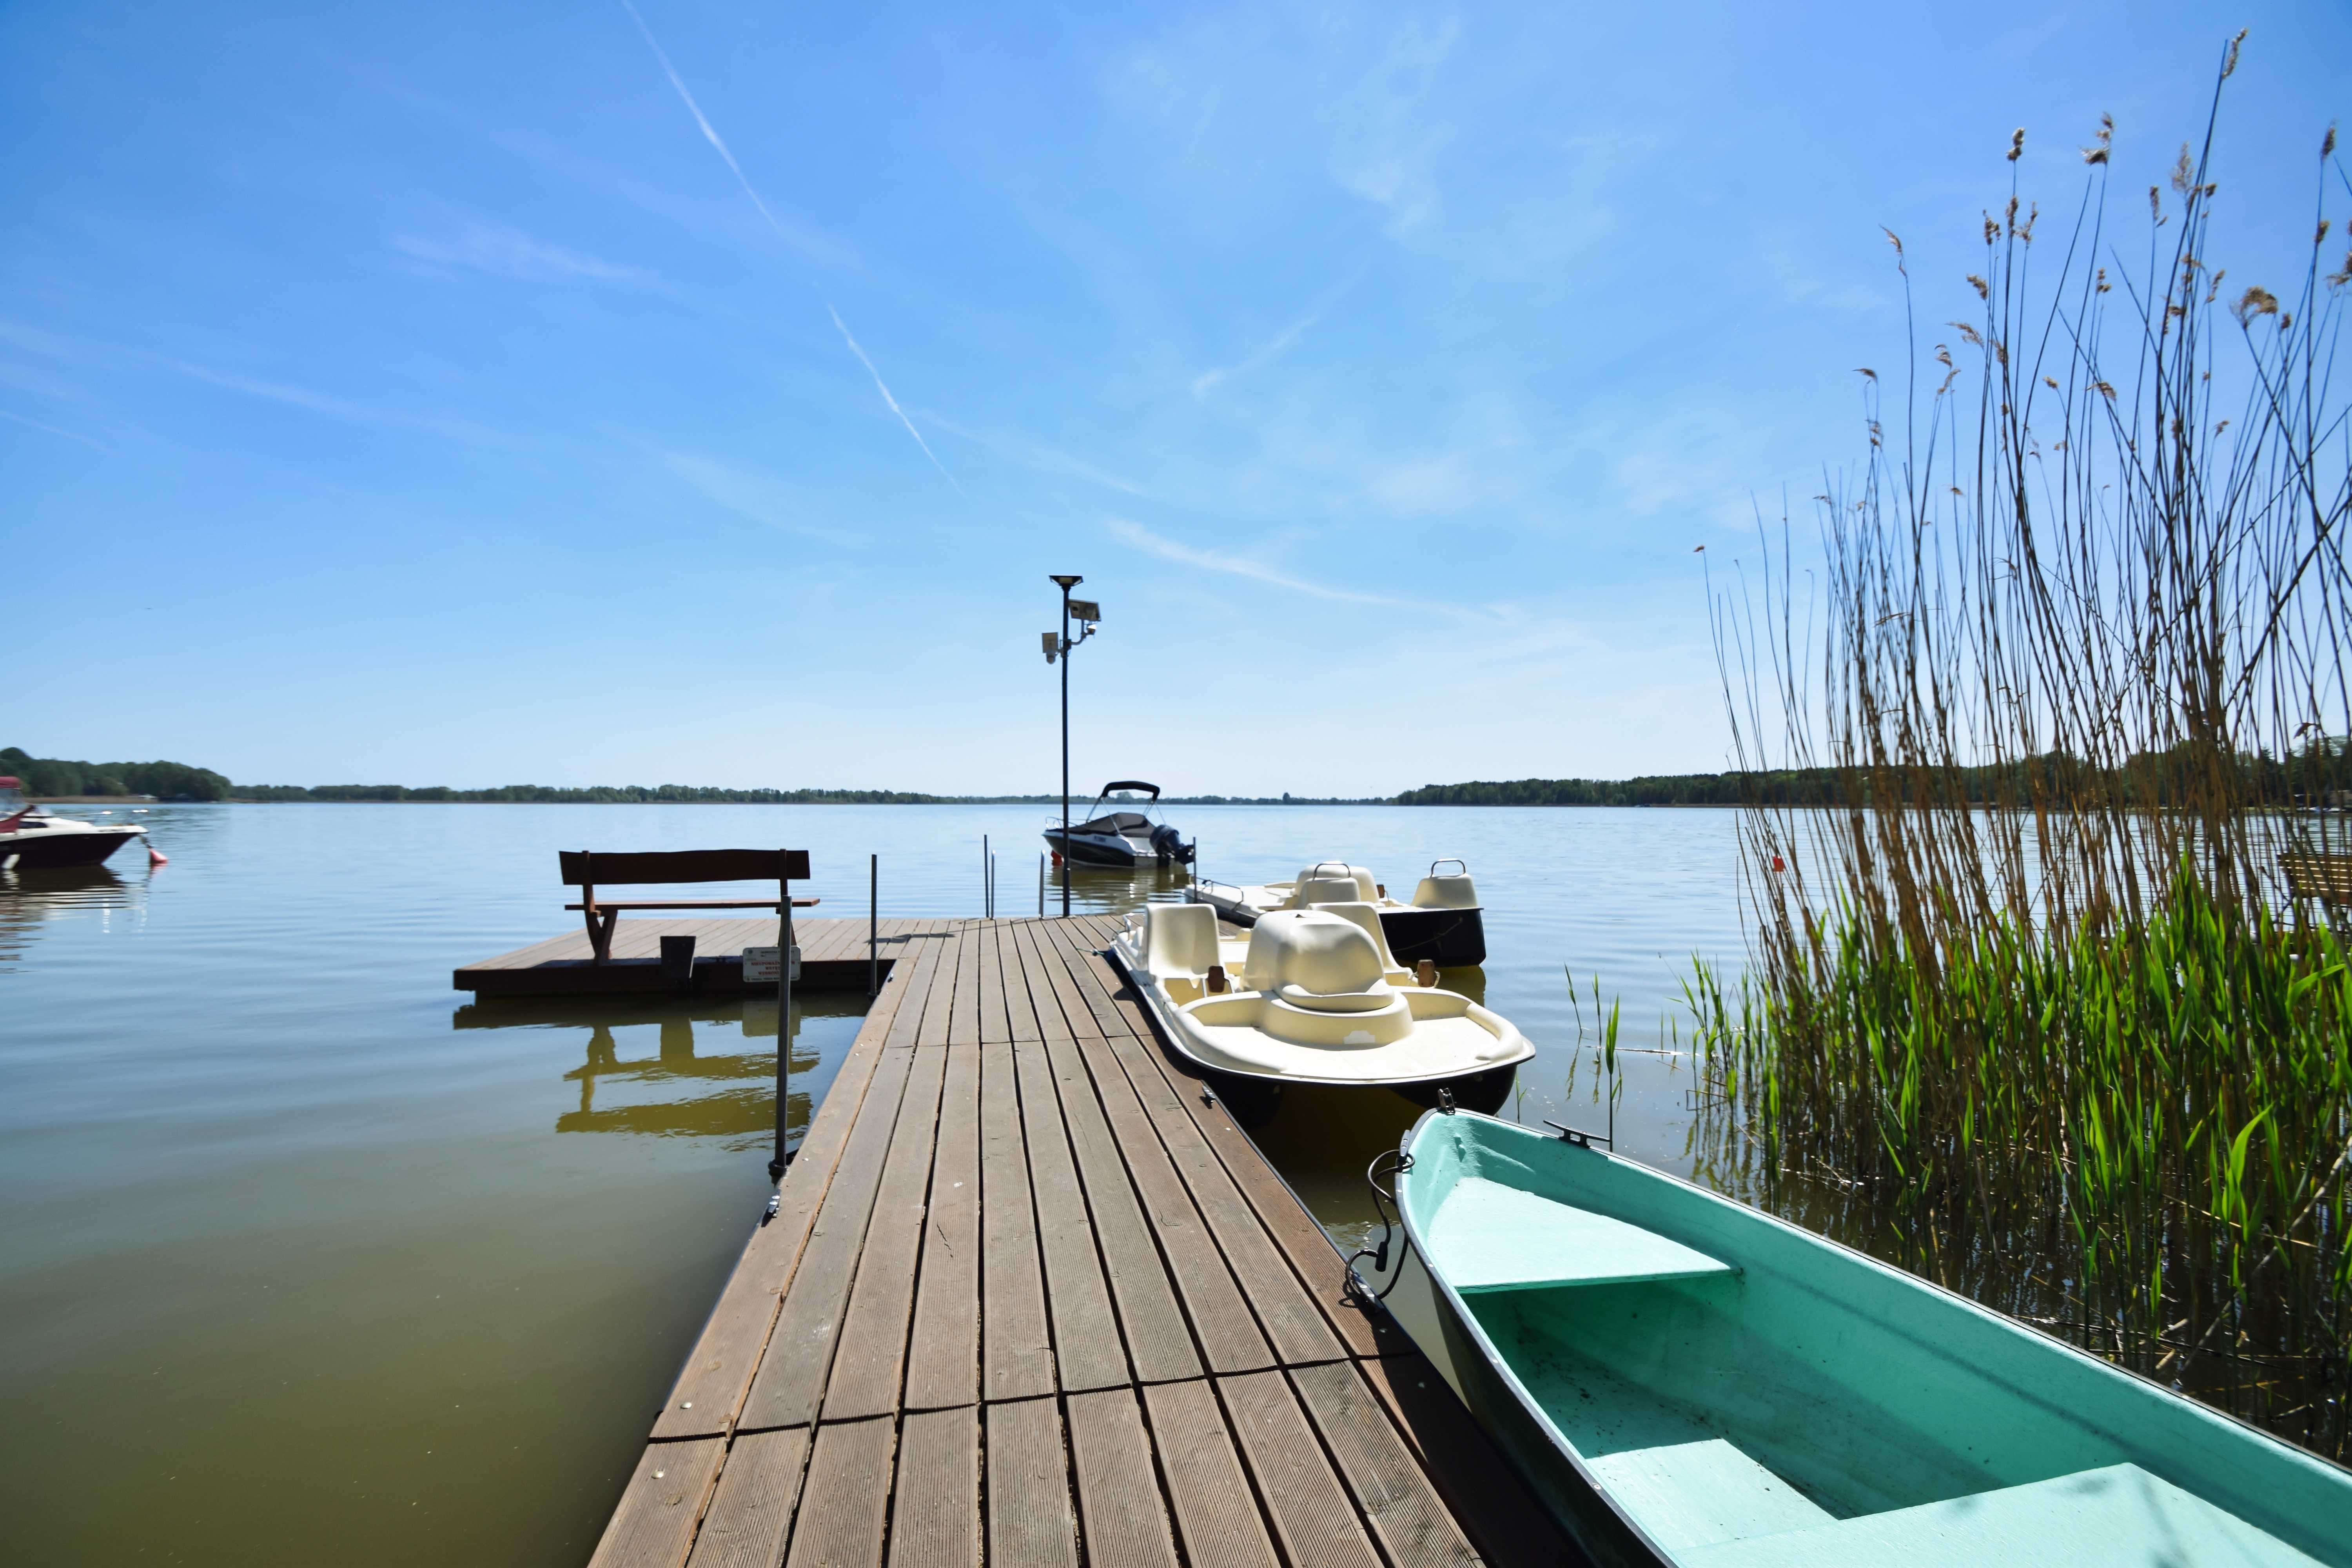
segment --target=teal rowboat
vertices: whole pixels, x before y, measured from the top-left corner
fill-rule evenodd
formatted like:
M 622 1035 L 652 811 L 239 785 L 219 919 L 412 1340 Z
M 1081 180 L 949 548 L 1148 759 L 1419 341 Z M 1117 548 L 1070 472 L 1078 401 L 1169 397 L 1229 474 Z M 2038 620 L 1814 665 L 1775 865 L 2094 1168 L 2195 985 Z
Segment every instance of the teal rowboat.
M 1835 1568 L 1844 1564 L 2352 1565 L 2352 1473 L 1938 1288 L 1704 1189 L 1584 1144 L 1470 1112 L 1422 1117 L 1406 1138 L 1396 1193 L 1404 1237 L 1388 1237 L 1363 1279 L 1497 1438 L 1561 1521 L 1599 1563 L 1705 1568 Z

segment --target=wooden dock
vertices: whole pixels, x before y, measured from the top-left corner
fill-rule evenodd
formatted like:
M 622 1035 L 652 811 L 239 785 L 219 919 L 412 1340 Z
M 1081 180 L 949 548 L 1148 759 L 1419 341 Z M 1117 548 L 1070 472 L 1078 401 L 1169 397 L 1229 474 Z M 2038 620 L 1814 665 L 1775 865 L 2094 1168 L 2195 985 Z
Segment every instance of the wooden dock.
M 1341 1256 L 1212 1094 L 1175 1065 L 1100 949 L 1115 921 L 892 921 L 897 961 L 781 1188 L 781 1213 L 755 1231 L 666 1403 L 593 1559 L 598 1568 L 1555 1568 L 1580 1558 L 1411 1342 L 1345 1299 Z
M 776 945 L 779 923 L 773 915 L 751 919 L 630 919 L 616 924 L 608 963 L 596 964 L 584 927 L 454 971 L 453 986 L 482 996 L 630 994 L 676 992 L 677 985 L 662 975 L 659 956 L 661 936 L 692 934 L 697 940 L 690 994 L 709 996 L 745 994 L 740 955 L 745 947 Z M 866 989 L 868 971 L 868 921 L 862 919 L 795 919 L 794 936 L 803 952 L 803 984 L 812 989 Z M 891 920 L 879 921 L 878 963 L 885 974 L 910 939 L 943 930 L 948 921 Z M 764 984 L 753 989 L 771 994 L 773 984 Z

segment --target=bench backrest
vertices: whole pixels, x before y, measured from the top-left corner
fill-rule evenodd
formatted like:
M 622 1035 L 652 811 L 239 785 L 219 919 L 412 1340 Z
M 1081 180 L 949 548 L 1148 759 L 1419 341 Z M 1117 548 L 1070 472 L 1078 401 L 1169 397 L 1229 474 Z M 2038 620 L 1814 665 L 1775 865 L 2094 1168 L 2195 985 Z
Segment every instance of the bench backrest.
M 810 879 L 808 851 L 782 849 L 719 849 L 711 850 L 621 853 L 559 852 L 562 882 L 568 886 L 685 883 L 766 879 L 783 881 Z

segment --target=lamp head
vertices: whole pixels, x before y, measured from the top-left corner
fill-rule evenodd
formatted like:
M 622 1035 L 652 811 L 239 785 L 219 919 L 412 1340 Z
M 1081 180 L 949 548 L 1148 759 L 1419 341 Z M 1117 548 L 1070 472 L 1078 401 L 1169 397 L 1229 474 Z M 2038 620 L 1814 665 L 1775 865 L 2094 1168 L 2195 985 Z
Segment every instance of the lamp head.
M 1060 586 L 1066 593 L 1085 580 L 1079 574 L 1053 574 L 1048 578 Z

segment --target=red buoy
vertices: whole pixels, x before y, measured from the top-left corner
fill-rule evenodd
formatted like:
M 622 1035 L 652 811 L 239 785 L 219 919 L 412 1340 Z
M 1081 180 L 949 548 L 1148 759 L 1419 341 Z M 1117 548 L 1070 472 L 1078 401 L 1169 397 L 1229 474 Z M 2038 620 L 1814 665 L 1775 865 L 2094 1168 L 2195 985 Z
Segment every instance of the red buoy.
M 148 855 L 151 869 L 168 864 L 167 858 L 159 851 L 151 847 L 148 850 Z

